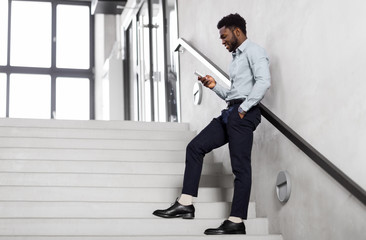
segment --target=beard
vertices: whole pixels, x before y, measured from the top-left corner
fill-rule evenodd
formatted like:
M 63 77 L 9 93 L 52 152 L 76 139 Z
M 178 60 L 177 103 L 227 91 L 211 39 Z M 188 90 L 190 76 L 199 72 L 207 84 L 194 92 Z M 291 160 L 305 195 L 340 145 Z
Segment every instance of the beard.
M 228 44 L 229 48 L 228 49 L 229 52 L 231 52 L 235 51 L 238 46 L 239 42 L 237 38 L 234 33 L 233 33 L 231 41 Z

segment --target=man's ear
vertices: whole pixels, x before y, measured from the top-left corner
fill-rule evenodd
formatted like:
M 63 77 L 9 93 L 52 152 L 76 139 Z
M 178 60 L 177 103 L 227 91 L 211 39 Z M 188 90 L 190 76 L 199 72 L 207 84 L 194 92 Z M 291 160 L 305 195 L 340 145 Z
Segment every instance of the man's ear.
M 241 28 L 236 27 L 234 31 L 234 32 L 237 38 L 238 37 L 242 34 L 242 33 L 240 29 Z

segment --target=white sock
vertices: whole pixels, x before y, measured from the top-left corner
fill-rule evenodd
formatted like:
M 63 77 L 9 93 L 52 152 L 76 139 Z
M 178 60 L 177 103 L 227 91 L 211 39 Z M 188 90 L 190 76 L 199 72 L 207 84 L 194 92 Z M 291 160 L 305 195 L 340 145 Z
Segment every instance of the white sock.
M 242 218 L 231 216 L 227 219 L 230 221 L 235 223 L 239 223 L 243 222 Z
M 181 194 L 181 195 L 178 201 L 180 204 L 185 206 L 192 205 L 192 203 L 193 197 L 190 195 L 185 194 Z

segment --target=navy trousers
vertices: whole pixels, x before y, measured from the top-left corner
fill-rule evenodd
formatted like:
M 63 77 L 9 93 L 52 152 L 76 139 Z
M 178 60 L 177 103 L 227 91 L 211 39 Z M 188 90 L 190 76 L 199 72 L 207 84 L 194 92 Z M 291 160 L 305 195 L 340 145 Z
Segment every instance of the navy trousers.
M 220 116 L 212 120 L 209 125 L 200 132 L 188 145 L 186 149 L 186 164 L 184 176 L 182 193 L 197 197 L 200 178 L 202 170 L 203 159 L 205 155 L 214 149 L 228 143 L 229 147 L 232 170 L 235 177 L 234 182 L 234 192 L 230 216 L 235 216 L 243 219 L 247 219 L 247 214 L 251 188 L 252 175 L 251 170 L 251 154 L 253 139 L 253 133 L 261 120 L 260 108 L 257 106 L 252 107 L 245 115 L 243 119 L 240 118 L 238 111 L 239 104 L 234 104 L 227 109 L 223 110 Z

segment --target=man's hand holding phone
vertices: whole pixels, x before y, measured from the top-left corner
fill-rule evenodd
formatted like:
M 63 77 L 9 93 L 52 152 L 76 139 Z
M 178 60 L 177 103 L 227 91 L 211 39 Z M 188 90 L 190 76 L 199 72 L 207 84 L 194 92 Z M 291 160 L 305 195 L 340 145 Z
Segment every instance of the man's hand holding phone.
M 212 76 L 208 75 L 204 76 L 196 71 L 195 74 L 196 75 L 198 76 L 198 80 L 201 81 L 204 86 L 209 88 L 211 89 L 215 87 L 216 83 L 215 79 Z

